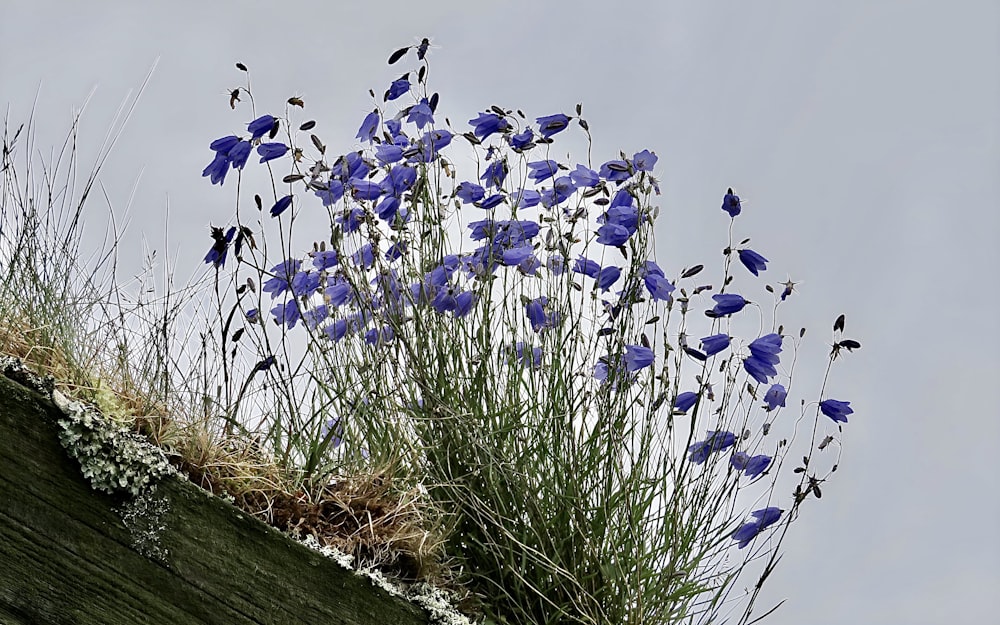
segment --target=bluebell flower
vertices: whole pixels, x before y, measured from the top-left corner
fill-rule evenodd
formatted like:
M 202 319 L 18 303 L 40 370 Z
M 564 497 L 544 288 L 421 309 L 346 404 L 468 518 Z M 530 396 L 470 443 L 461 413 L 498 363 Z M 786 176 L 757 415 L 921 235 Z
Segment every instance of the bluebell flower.
M 722 451 L 734 445 L 736 440 L 735 435 L 727 431 L 708 431 L 706 440 L 695 443 L 688 448 L 689 456 L 689 460 L 696 464 L 702 464 L 707 460 L 711 453 Z
M 257 147 L 257 151 L 261 158 L 259 162 L 262 163 L 282 157 L 288 151 L 288 147 L 282 143 L 274 142 L 272 143 L 262 143 Z
M 231 227 L 224 233 L 223 228 L 212 227 L 210 232 L 213 240 L 213 244 L 203 260 L 207 264 L 213 264 L 216 269 L 223 267 L 226 259 L 230 243 L 231 243 L 236 232 L 236 227 Z
M 385 255 L 385 259 L 390 262 L 394 261 L 402 257 L 402 255 L 406 253 L 407 249 L 407 245 L 405 241 L 398 241 L 389 247 Z
M 529 128 L 518 134 L 511 135 L 508 140 L 511 147 L 516 151 L 520 152 L 534 147 L 534 132 Z
M 316 292 L 320 286 L 320 276 L 318 272 L 308 270 L 304 271 L 298 271 L 293 277 L 289 285 L 289 289 L 295 297 L 299 297 L 308 296 Z
M 779 520 L 783 511 L 776 507 L 769 507 L 752 512 L 752 515 L 756 520 L 744 524 L 734 532 L 732 539 L 738 541 L 740 550 L 745 547 L 762 531 Z
M 528 244 L 524 244 L 516 247 L 504 249 L 501 256 L 502 264 L 508 266 L 518 266 L 533 255 L 533 245 Z
M 272 217 L 276 217 L 283 213 L 291 204 L 292 200 L 292 195 L 286 195 L 278 200 L 271 209 L 270 213 Z
M 784 301 L 793 291 L 796 283 L 789 280 L 782 284 L 783 290 L 780 297 L 781 301 Z
M 705 337 L 700 340 L 703 349 L 706 356 L 712 356 L 724 350 L 730 346 L 731 338 L 725 334 L 717 334 L 711 336 Z
M 828 399 L 820 402 L 820 408 L 822 413 L 827 416 L 835 422 L 839 422 L 848 423 L 848 418 L 846 417 L 854 412 L 850 405 L 850 401 L 840 401 L 832 399 Z
M 772 458 L 766 455 L 756 455 L 752 457 L 743 452 L 735 452 L 730 459 L 730 464 L 737 472 L 743 472 L 746 477 L 755 478 L 767 469 L 770 465 Z
M 547 298 L 543 296 L 529 301 L 526 306 L 526 313 L 532 329 L 536 332 L 540 332 L 545 326 L 546 317 L 544 308 L 547 303 Z
M 738 312 L 742 310 L 748 302 L 741 296 L 737 294 L 718 294 L 711 296 L 716 303 L 711 312 L 713 316 L 727 316 Z
M 328 318 L 329 314 L 328 307 L 324 304 L 320 304 L 320 305 L 302 312 L 302 319 L 309 330 L 314 330 L 324 321 Z
M 634 372 L 640 370 L 653 364 L 655 357 L 653 350 L 641 345 L 626 345 L 626 351 L 624 358 L 626 369 L 630 372 Z
M 522 189 L 518 191 L 510 198 L 512 207 L 521 208 L 529 208 L 535 206 L 540 203 L 541 199 L 540 193 L 531 189 Z
M 456 190 L 456 197 L 462 200 L 463 203 L 473 203 L 482 200 L 485 195 L 484 189 L 480 185 L 467 181 L 459 184 Z
M 226 155 L 234 147 L 240 142 L 239 136 L 231 135 L 214 140 L 210 145 L 210 149 L 218 154 Z
M 289 329 L 294 328 L 301 315 L 295 298 L 291 298 L 284 304 L 279 304 L 270 310 L 275 320 L 279 325 L 284 325 Z
M 276 121 L 274 117 L 270 115 L 263 115 L 248 124 L 248 130 L 252 135 L 252 141 L 260 138 L 264 135 L 270 133 Z
M 494 187 L 498 188 L 502 186 L 507 174 L 506 160 L 496 159 L 486 169 L 485 173 L 480 178 L 487 187 Z
M 544 160 L 543 161 L 529 162 L 527 165 L 529 170 L 528 175 L 536 184 L 552 177 L 559 171 L 558 163 L 553 160 Z
M 212 162 L 202 170 L 202 177 L 210 177 L 211 184 L 223 184 L 225 177 L 229 170 L 230 162 L 226 154 L 221 152 L 217 152 Z
M 782 337 L 778 334 L 773 333 L 762 336 L 750 343 L 749 348 L 751 352 L 751 356 L 744 360 L 744 368 L 758 383 L 767 383 L 769 378 L 778 374 L 774 365 L 779 363 L 779 354 L 781 350 Z
M 349 329 L 349 322 L 345 319 L 338 319 L 323 328 L 323 330 L 327 337 L 335 342 L 341 340 L 347 333 Z
M 734 194 L 732 188 L 728 189 L 723 201 L 722 208 L 727 213 L 733 218 L 740 214 L 741 208 L 740 198 Z
M 598 173 L 579 163 L 576 168 L 569 174 L 573 182 L 577 188 L 593 188 L 601 181 Z
M 487 113 L 483 112 L 475 119 L 469 120 L 469 124 L 474 125 L 474 135 L 481 139 L 485 139 L 497 132 L 504 132 L 509 129 L 509 124 L 506 119 L 494 113 Z
M 540 195 L 542 205 L 551 208 L 559 205 L 569 199 L 576 190 L 571 178 L 568 176 L 562 176 L 553 181 L 553 187 L 550 189 L 544 189 Z
M 250 141 L 241 140 L 228 152 L 227 156 L 233 169 L 243 169 L 250 155 L 252 147 Z
M 671 294 L 676 288 L 665 277 L 661 268 L 653 261 L 646 261 L 643 266 L 641 273 L 645 285 L 647 290 L 650 294 L 654 301 L 665 301 L 670 300 Z
M 597 284 L 596 286 L 603 291 L 607 291 L 619 278 L 621 274 L 621 270 L 618 267 L 611 266 L 602 268 L 596 278 Z
M 370 143 L 376 135 L 380 120 L 380 116 L 378 110 L 374 110 L 366 116 L 356 136 L 357 139 Z
M 378 198 L 383 192 L 382 186 L 370 180 L 352 179 L 350 184 L 352 191 L 352 196 L 357 200 L 373 200 Z
M 602 179 L 614 182 L 621 182 L 627 180 L 631 175 L 630 169 L 628 163 L 623 160 L 613 160 L 603 163 L 598 173 Z
M 697 392 L 683 392 L 676 397 L 674 403 L 674 412 L 685 413 L 697 403 L 698 397 Z
M 596 242 L 600 244 L 615 247 L 620 247 L 626 243 L 633 233 L 629 231 L 626 227 L 612 223 L 605 223 L 598 228 L 597 232 L 598 236 Z
M 313 266 L 318 270 L 324 270 L 336 267 L 339 260 L 339 256 L 336 250 L 331 249 L 312 252 L 311 255 L 313 259 Z
M 264 292 L 270 293 L 273 298 L 279 296 L 290 288 L 290 282 L 295 275 L 299 270 L 301 261 L 294 259 L 287 259 L 273 267 L 269 270 L 273 275 L 263 283 L 262 288 Z
M 542 359 L 543 350 L 539 347 L 529 347 L 522 341 L 518 341 L 515 345 L 515 359 L 523 365 L 528 365 L 534 369 L 540 368 Z M 529 358 L 528 351 L 530 351 L 530 360 Z
M 632 159 L 632 165 L 636 171 L 652 171 L 653 168 L 658 160 L 658 157 L 652 152 L 647 149 L 640 152 L 635 153 Z
M 539 132 L 543 137 L 548 138 L 557 133 L 565 129 L 568 125 L 570 118 L 564 114 L 557 114 L 536 118 L 536 121 L 539 125 Z
M 255 308 L 246 311 L 245 316 L 247 323 L 257 323 L 260 319 L 259 314 L 259 310 Z
M 739 259 L 748 270 L 756 276 L 759 275 L 759 271 L 765 271 L 767 259 L 754 251 L 749 249 L 744 249 L 739 251 Z
M 500 204 L 505 200 L 505 195 L 498 193 L 493 195 L 474 205 L 479 208 L 487 210 L 494 208 Z
M 390 223 L 396 215 L 400 205 L 400 197 L 392 195 L 388 195 L 380 201 L 375 210 L 380 219 Z
M 451 312 L 457 308 L 457 302 L 454 290 L 450 287 L 445 287 L 437 289 L 430 305 L 439 313 Z
M 341 278 L 335 278 L 331 284 L 324 290 L 324 298 L 329 305 L 336 306 L 340 306 L 346 304 L 354 299 L 354 292 L 352 286 L 345 280 Z
M 453 139 L 453 135 L 450 131 L 443 129 L 437 129 L 426 132 L 419 142 L 419 162 L 431 162 L 439 155 L 440 151 L 449 145 Z
M 773 384 L 765 394 L 764 399 L 767 411 L 771 411 L 779 407 L 785 407 L 787 392 L 784 386 L 780 384 Z
M 377 160 L 383 165 L 386 165 L 397 162 L 403 158 L 403 151 L 402 147 L 388 143 L 382 143 L 376 147 L 375 155 Z
M 351 256 L 352 262 L 356 265 L 364 269 L 370 268 L 374 263 L 374 255 L 372 243 L 366 243 Z
M 384 101 L 390 101 L 396 99 L 409 91 L 411 86 L 407 74 L 400 78 L 392 82 L 389 88 L 384 95 Z
M 338 180 L 330 180 L 330 181 L 325 189 L 318 189 L 315 191 L 315 195 L 320 198 L 323 205 L 326 206 L 331 206 L 341 199 L 343 196 L 345 188 L 342 182 Z
M 455 318 L 461 318 L 466 316 L 473 310 L 478 300 L 478 298 L 474 292 L 466 290 L 458 294 L 455 299 L 455 308 L 453 312 Z
M 573 272 L 583 274 L 596 279 L 602 269 L 596 261 L 590 260 L 582 256 L 580 256 L 575 262 L 573 266 Z
M 422 98 L 419 103 L 411 107 L 407 119 L 407 123 L 414 123 L 418 129 L 422 129 L 425 125 L 433 123 L 433 114 L 427 98 Z
M 339 418 L 331 418 L 325 423 L 321 432 L 321 436 L 324 440 L 330 435 L 330 441 L 334 448 L 338 447 L 343 442 L 344 430 L 342 423 Z

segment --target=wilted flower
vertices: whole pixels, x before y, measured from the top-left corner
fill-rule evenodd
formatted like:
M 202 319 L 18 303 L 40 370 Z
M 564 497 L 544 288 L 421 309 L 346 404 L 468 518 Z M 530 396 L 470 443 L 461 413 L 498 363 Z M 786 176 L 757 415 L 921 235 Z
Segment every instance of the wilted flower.
M 854 412 L 850 405 L 850 401 L 840 401 L 832 399 L 828 399 L 820 402 L 820 408 L 822 413 L 830 418 L 835 422 L 848 422 L 847 416 Z
M 768 411 L 774 410 L 777 406 L 785 407 L 785 404 L 787 392 L 784 386 L 780 384 L 773 384 L 764 396 L 764 402 L 766 403 Z
M 745 547 L 762 531 L 779 520 L 783 511 L 776 507 L 768 507 L 753 512 L 752 515 L 756 520 L 748 522 L 744 524 L 734 532 L 732 538 L 740 543 L 738 546 L 741 549 Z
M 223 228 L 211 227 L 211 236 L 213 240 L 213 244 L 204 259 L 205 264 L 213 264 L 217 269 L 223 267 L 226 259 L 229 246 L 236 232 L 236 227 L 231 227 L 224 233 Z
M 765 271 L 767 259 L 750 249 L 743 249 L 738 252 L 740 261 L 746 266 L 748 270 L 756 276 L 759 275 L 759 271 Z

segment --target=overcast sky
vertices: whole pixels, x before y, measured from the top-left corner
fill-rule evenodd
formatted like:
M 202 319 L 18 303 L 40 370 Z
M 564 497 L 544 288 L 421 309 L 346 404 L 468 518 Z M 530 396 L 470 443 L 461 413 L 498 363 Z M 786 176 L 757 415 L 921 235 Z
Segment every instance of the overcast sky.
M 716 262 L 727 221 L 718 204 L 730 185 L 746 200 L 740 226 L 771 261 L 769 281 L 801 280 L 790 326 L 809 325 L 819 359 L 835 315 L 846 312 L 849 334 L 865 346 L 834 372 L 830 395 L 853 402 L 841 467 L 817 504 L 807 507 L 785 543 L 786 555 L 768 585 L 765 602 L 789 598 L 770 623 L 907 625 L 993 622 L 1000 607 L 1000 493 L 995 451 L 1000 441 L 1000 298 L 996 274 L 1000 228 L 1000 4 L 986 1 L 678 2 L 660 0 L 544 2 L 399 1 L 359 2 L 78 2 L 6 1 L 0 23 L 0 99 L 13 121 L 25 120 L 37 91 L 38 149 L 60 142 L 71 116 L 93 90 L 80 143 L 95 150 L 121 101 L 159 58 L 155 73 L 104 173 L 103 182 L 115 209 L 123 209 L 136 179 L 140 182 L 121 256 L 139 260 L 143 236 L 162 251 L 164 214 L 169 201 L 170 254 L 179 255 L 178 275 L 189 275 L 207 248 L 206 225 L 231 220 L 232 197 L 200 177 L 211 139 L 238 131 L 250 116 L 229 111 L 225 91 L 240 84 L 234 61 L 251 67 L 259 110 L 278 112 L 289 95 L 301 95 L 330 143 L 341 137 L 346 150 L 371 102 L 366 90 L 380 91 L 401 72 L 384 64 L 389 51 L 428 36 L 433 40 L 431 81 L 456 126 L 493 103 L 538 115 L 567 112 L 580 101 L 596 138 L 596 161 L 647 148 L 656 151 L 663 190 L 659 258 L 678 266 Z M 799 363 L 798 378 L 818 377 L 821 361 Z M 102 231 L 106 217 L 98 203 L 87 225 Z

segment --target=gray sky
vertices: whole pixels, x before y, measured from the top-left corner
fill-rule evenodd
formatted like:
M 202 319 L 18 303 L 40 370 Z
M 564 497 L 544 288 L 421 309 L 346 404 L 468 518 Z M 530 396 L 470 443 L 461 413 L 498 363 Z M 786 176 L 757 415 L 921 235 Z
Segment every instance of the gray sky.
M 142 171 L 122 256 L 140 258 L 142 233 L 160 250 L 165 208 L 169 199 L 171 253 L 180 254 L 178 275 L 189 275 L 207 248 L 206 223 L 230 220 L 233 195 L 200 179 L 211 139 L 237 131 L 250 116 L 229 111 L 224 93 L 242 79 L 232 66 L 238 60 L 250 66 L 261 112 L 279 112 L 287 96 L 301 94 L 329 144 L 340 138 L 347 148 L 370 104 L 367 89 L 381 90 L 400 72 L 384 64 L 389 51 L 428 36 L 433 39 L 431 81 L 456 126 L 493 103 L 538 115 L 567 112 L 579 101 L 595 135 L 597 162 L 646 148 L 656 151 L 663 190 L 659 258 L 678 265 L 717 262 L 727 221 L 718 204 L 729 185 L 746 200 L 740 226 L 770 261 L 768 281 L 802 280 L 788 326 L 809 325 L 813 348 L 796 370 L 798 379 L 817 379 L 830 324 L 841 311 L 864 349 L 834 371 L 829 395 L 853 401 L 841 469 L 788 535 L 783 561 L 769 583 L 764 602 L 789 598 L 770 623 L 911 625 L 991 622 L 1000 608 L 1000 490 L 994 461 L 1000 436 L 1000 338 L 997 285 L 1000 181 L 1000 4 L 990 1 L 700 2 L 464 2 L 383 0 L 377 3 L 291 2 L 92 2 L 5 2 L 0 27 L 0 103 L 9 104 L 12 120 L 23 120 L 40 88 L 38 148 L 60 142 L 71 114 L 96 86 L 83 126 L 82 147 L 96 148 L 121 101 L 159 57 L 159 65 L 102 178 L 118 210 Z M 98 209 L 91 220 L 104 229 Z

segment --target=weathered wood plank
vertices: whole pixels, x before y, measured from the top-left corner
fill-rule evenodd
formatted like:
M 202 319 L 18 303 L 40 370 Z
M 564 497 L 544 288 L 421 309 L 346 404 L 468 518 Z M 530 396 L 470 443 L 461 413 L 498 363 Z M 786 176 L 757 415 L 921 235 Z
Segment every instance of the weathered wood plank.
M 57 439 L 58 409 L 38 393 L 0 376 L 0 622 L 12 625 L 43 623 L 80 625 L 209 624 L 405 625 L 429 622 L 426 614 L 411 604 L 391 596 L 329 560 L 180 478 L 167 478 L 157 488 L 155 503 L 165 504 L 157 546 L 166 556 L 144 555 L 120 517 L 124 500 L 92 491 L 75 462 L 67 457 Z

